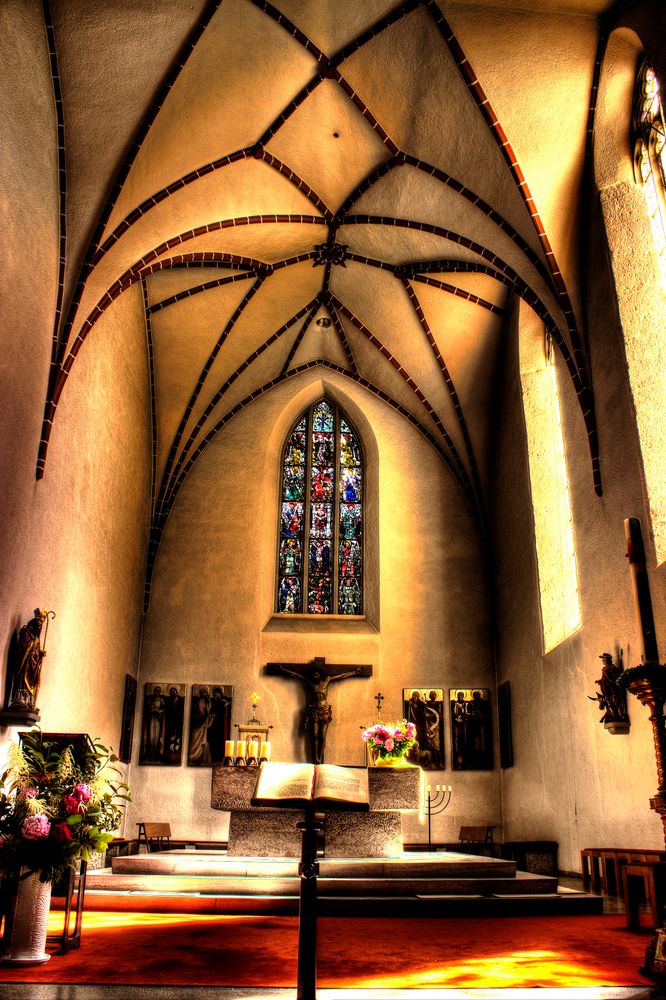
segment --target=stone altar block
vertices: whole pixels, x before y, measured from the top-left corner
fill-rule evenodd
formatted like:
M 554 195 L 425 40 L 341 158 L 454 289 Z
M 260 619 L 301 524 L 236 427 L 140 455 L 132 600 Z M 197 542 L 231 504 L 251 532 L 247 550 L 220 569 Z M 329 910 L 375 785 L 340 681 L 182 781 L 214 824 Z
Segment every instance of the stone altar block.
M 423 772 L 419 766 L 409 766 L 400 768 L 390 768 L 372 767 L 368 769 L 369 799 L 371 812 L 383 811 L 418 812 L 423 802 Z
M 211 808 L 225 811 L 250 810 L 250 801 L 256 785 L 258 774 L 258 768 L 250 766 L 230 766 L 214 765 L 212 771 Z
M 336 810 L 333 804 L 326 812 L 324 836 L 324 857 L 393 857 L 403 852 L 401 817 L 402 812 L 416 813 L 423 807 L 423 771 L 417 766 L 401 768 L 368 768 L 368 775 L 370 811 L 366 812 Z M 295 826 L 304 813 L 297 809 L 285 810 L 250 806 L 258 775 L 258 768 L 215 765 L 212 770 L 211 807 L 230 812 L 228 852 L 232 856 L 287 857 L 300 857 L 301 837 Z
M 295 825 L 304 818 L 304 812 L 293 809 L 286 810 L 259 808 L 231 811 L 228 841 L 228 856 L 245 857 L 259 857 L 300 858 L 302 847 L 302 835 Z
M 338 858 L 395 857 L 402 855 L 403 847 L 401 816 L 399 812 L 386 811 L 378 812 L 340 812 L 330 811 L 325 814 L 324 829 L 325 857 Z

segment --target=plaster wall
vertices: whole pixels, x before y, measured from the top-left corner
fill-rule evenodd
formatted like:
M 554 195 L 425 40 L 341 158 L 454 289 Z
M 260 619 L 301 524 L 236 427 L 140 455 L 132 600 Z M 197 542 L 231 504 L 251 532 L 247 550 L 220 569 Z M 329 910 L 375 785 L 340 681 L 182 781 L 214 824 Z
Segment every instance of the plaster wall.
M 498 683 L 510 680 L 515 766 L 502 772 L 503 832 L 506 840 L 550 839 L 559 842 L 559 867 L 566 871 L 580 871 L 580 848 L 598 845 L 661 847 L 664 841 L 659 818 L 648 806 L 657 784 L 651 728 L 645 710 L 629 696 L 630 735 L 611 735 L 599 723 L 600 711 L 586 696 L 595 696 L 601 653 L 609 650 L 616 660 L 621 650 L 625 667 L 640 663 L 640 647 L 626 553 L 624 518 L 640 517 L 649 553 L 649 570 L 658 635 L 663 649 L 664 575 L 656 564 L 642 482 L 642 470 L 619 325 L 615 313 L 599 217 L 591 241 L 594 248 L 591 268 L 597 279 L 591 287 L 590 335 L 604 491 L 601 499 L 594 495 L 587 442 L 578 405 L 567 377 L 558 378 L 571 491 L 582 610 L 582 628 L 549 653 L 543 655 L 525 431 L 518 372 L 517 346 L 519 319 L 514 316 L 503 376 L 503 415 L 499 422 L 495 458 L 494 527 L 497 555 Z
M 478 541 L 462 498 L 433 448 L 401 417 L 367 391 L 328 372 L 323 379 L 316 369 L 262 396 L 237 416 L 204 452 L 183 487 L 170 518 L 156 561 L 150 608 L 144 627 L 140 685 L 156 681 L 188 684 L 185 725 L 187 731 L 191 683 L 216 681 L 234 685 L 233 724 L 250 718 L 250 692 L 259 693 L 258 716 L 271 725 L 273 760 L 299 760 L 306 755 L 300 723 L 305 691 L 297 681 L 262 674 L 266 662 L 307 662 L 320 655 L 329 663 L 373 664 L 373 678 L 348 679 L 328 689 L 334 717 L 327 737 L 326 760 L 332 763 L 365 764 L 360 729 L 375 721 L 375 693 L 383 692 L 382 718 L 402 717 L 402 689 L 411 686 L 444 687 L 493 686 L 493 672 L 482 562 Z M 280 455 L 284 439 L 296 415 L 325 390 L 344 408 L 364 439 L 369 490 L 366 557 L 371 609 L 367 623 L 277 620 L 272 617 Z M 227 815 L 210 810 L 211 768 L 139 765 L 135 756 L 130 775 L 136 803 L 130 810 L 130 824 L 145 819 L 170 821 L 173 835 L 214 839 L 226 836 Z M 499 784 L 497 771 L 450 774 L 450 737 L 446 724 L 447 773 L 429 772 L 432 782 L 455 779 L 453 803 L 433 831 L 437 839 L 455 840 L 461 822 L 499 822 Z M 414 818 L 405 818 L 406 839 L 425 841 L 428 832 Z M 135 732 L 135 747 L 140 739 L 140 711 Z
M 31 618 L 36 605 L 56 612 L 49 626 L 38 706 L 42 731 L 85 732 L 118 749 L 125 673 L 136 672 L 149 504 L 150 434 L 145 335 L 140 288 L 131 289 L 103 315 L 77 359 L 76 377 L 68 380 L 59 402 L 43 480 L 34 479 L 49 366 L 58 274 L 58 169 L 54 107 L 44 96 L 51 93 L 48 52 L 39 4 L 11 1 L 0 7 L 3 108 L 3 156 L 0 160 L 0 206 L 3 234 L 0 262 L 2 353 L 0 361 L 0 398 L 3 403 L 0 424 L 0 699 L 4 705 L 8 650 L 16 629 Z M 19 727 L 0 726 L 0 764 Z
M 120 298 L 98 323 L 93 335 L 104 341 L 104 350 L 81 351 L 76 377 L 67 384 L 58 407 L 44 477 L 39 483 L 25 484 L 21 495 L 13 497 L 20 509 L 22 536 L 35 542 L 29 563 L 16 567 L 15 590 L 8 590 L 7 600 L 13 611 L 12 621 L 23 624 L 37 605 L 56 611 L 50 624 L 38 703 L 42 731 L 85 732 L 118 750 L 125 673 L 136 673 L 145 559 L 149 489 L 149 430 L 144 332 L 140 316 L 141 294 L 138 288 Z M 14 729 L 2 729 L 0 738 L 16 735 Z M 35 455 L 37 442 L 33 438 L 30 449 Z

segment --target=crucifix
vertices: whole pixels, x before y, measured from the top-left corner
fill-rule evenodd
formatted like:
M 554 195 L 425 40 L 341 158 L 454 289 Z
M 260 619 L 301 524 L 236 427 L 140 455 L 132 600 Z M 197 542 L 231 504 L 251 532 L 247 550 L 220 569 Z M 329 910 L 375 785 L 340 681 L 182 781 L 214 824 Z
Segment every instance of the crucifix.
M 372 675 L 372 665 L 327 664 L 324 657 L 316 657 L 309 663 L 304 664 L 290 663 L 267 663 L 265 672 L 270 675 L 283 675 L 297 679 L 305 685 L 307 700 L 303 725 L 304 731 L 310 735 L 312 751 L 312 762 L 316 764 L 323 763 L 327 730 L 332 720 L 332 708 L 327 699 L 327 693 L 330 683 L 352 677 L 368 677 Z

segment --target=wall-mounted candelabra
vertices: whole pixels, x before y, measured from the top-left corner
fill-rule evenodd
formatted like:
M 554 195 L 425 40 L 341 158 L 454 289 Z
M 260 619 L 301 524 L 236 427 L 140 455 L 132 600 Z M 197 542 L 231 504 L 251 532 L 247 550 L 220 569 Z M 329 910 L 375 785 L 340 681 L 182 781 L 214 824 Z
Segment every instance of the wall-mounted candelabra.
M 427 785 L 427 797 L 426 801 L 428 828 L 428 848 L 430 851 L 432 847 L 431 832 L 431 817 L 438 815 L 444 812 L 450 803 L 452 795 L 452 786 L 436 784 L 434 794 L 431 786 Z

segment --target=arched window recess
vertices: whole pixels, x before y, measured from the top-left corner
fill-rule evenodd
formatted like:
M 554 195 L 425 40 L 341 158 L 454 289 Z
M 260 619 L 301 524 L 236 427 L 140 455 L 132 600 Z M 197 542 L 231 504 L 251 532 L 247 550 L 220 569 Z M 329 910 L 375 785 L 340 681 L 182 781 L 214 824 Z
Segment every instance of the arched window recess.
M 334 615 L 359 616 L 363 614 L 364 598 L 364 461 L 360 438 L 347 416 L 329 399 L 323 398 L 310 406 L 297 420 L 288 435 L 282 452 L 279 533 L 277 561 L 276 611 L 281 614 Z

